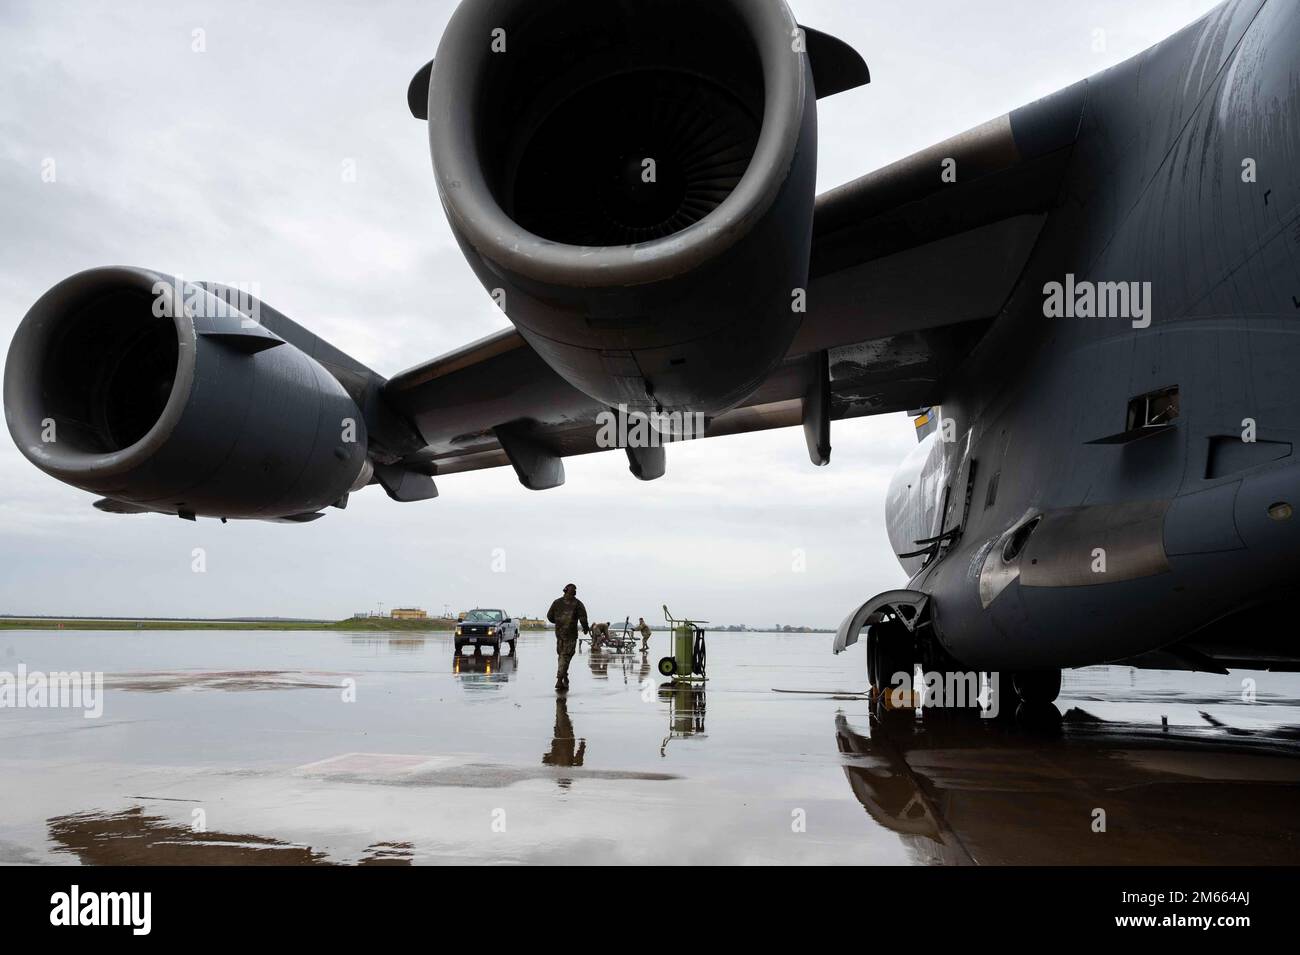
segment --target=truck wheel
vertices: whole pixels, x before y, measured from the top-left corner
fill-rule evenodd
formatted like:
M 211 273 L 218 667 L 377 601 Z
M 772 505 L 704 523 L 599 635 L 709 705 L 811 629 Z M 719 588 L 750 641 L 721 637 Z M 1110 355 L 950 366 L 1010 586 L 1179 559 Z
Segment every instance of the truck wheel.
M 509 641 L 509 645 L 512 656 L 517 655 L 517 638 Z
M 465 643 L 457 641 L 454 645 L 455 651 L 456 654 L 460 654 L 462 651 Z

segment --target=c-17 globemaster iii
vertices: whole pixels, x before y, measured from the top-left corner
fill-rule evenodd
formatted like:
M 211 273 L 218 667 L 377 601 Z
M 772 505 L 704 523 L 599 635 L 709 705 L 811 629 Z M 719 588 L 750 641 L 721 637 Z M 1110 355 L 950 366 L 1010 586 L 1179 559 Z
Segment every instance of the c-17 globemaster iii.
M 867 601 L 840 626 L 837 650 L 865 635 L 873 686 L 919 663 L 938 670 L 1000 671 L 1027 703 L 1055 698 L 1062 669 L 1110 661 L 1221 672 L 1230 667 L 1297 669 L 1300 653 L 1283 621 L 1300 572 L 1300 472 L 1292 455 L 1300 422 L 1300 7 L 1294 0 L 1231 0 L 1139 57 L 817 197 L 817 100 L 867 85 L 867 64 L 847 43 L 799 24 L 783 0 L 464 0 L 408 94 L 410 112 L 427 123 L 436 187 L 466 259 L 514 327 L 386 380 L 244 291 L 137 268 L 98 268 L 63 280 L 34 305 L 13 337 L 4 374 L 5 419 L 20 450 L 47 474 L 96 494 L 102 511 L 303 522 L 371 483 L 406 503 L 436 497 L 435 476 L 508 465 L 534 491 L 563 484 L 563 458 L 623 445 L 633 475 L 647 481 L 663 475 L 669 450 L 624 419 L 696 423 L 707 437 L 801 425 L 813 463 L 829 463 L 833 420 L 910 410 L 920 439 L 887 493 L 888 536 L 911 582 Z

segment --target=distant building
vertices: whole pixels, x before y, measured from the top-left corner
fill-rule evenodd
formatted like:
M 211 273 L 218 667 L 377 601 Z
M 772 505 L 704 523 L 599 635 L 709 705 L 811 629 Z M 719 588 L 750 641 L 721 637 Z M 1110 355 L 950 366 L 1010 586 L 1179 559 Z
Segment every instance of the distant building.
M 425 610 L 416 608 L 396 608 L 391 611 L 391 618 L 397 620 L 420 620 L 427 619 L 428 615 Z

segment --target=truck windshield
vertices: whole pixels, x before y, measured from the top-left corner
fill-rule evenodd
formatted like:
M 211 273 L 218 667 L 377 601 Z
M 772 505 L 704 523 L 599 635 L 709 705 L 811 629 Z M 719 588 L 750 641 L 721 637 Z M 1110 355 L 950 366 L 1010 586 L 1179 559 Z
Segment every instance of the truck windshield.
M 467 622 L 497 622 L 503 619 L 504 615 L 502 611 L 498 610 L 473 610 L 468 613 L 465 618 Z

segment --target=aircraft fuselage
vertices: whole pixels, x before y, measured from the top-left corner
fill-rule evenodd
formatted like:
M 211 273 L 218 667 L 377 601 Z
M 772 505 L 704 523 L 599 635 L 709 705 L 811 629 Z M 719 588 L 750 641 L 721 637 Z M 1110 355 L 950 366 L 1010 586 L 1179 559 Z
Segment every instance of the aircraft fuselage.
M 1300 5 L 1286 2 L 1233 2 L 1139 57 L 1051 98 L 1044 108 L 1079 111 L 1078 132 L 1057 208 L 1048 218 L 1020 283 L 987 334 L 929 413 L 928 433 L 895 477 L 886 509 L 895 553 L 960 527 L 928 556 L 902 560 L 915 589 L 930 595 L 933 623 L 942 645 L 959 661 L 979 669 L 1077 666 L 1128 659 L 1178 644 L 1183 663 L 1285 665 L 1300 662 L 1300 650 L 1267 629 L 1267 610 L 1300 578 L 1300 467 L 1292 454 L 1300 435 L 1300 170 Z

